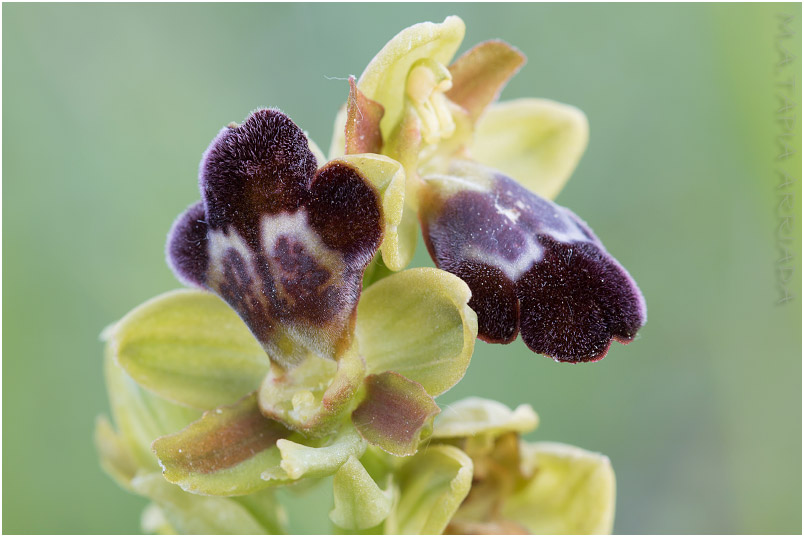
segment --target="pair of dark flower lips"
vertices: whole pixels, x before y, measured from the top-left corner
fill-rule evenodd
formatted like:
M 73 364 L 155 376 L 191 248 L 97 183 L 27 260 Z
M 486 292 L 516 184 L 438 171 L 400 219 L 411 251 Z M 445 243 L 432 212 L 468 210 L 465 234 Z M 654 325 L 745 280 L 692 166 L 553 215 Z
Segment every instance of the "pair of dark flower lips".
M 238 313 L 273 361 L 286 368 L 299 363 L 309 353 L 335 359 L 350 346 L 363 273 L 383 240 L 383 212 L 379 192 L 354 166 L 335 160 L 320 168 L 304 134 L 287 116 L 276 110 L 258 110 L 241 125 L 224 128 L 203 155 L 199 179 L 202 201 L 189 207 L 175 222 L 167 242 L 168 262 L 181 281 L 215 292 Z M 493 343 L 511 343 L 520 331 L 528 348 L 559 361 L 580 362 L 600 360 L 606 353 L 612 339 L 629 343 L 645 321 L 644 300 L 633 280 L 581 220 L 569 211 L 531 193 L 503 175 L 466 163 L 451 175 L 424 181 L 420 218 L 427 247 L 437 266 L 462 278 L 472 291 L 471 307 L 477 312 L 480 338 Z

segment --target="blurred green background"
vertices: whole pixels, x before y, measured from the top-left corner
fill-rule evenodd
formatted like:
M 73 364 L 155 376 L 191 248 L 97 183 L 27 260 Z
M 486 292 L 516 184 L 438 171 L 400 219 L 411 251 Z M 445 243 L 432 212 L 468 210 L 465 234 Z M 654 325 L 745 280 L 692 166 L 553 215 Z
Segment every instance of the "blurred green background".
M 567 442 L 610 455 L 618 477 L 617 533 L 801 533 L 801 418 L 800 155 L 777 162 L 781 83 L 796 79 L 795 103 L 800 103 L 800 59 L 779 68 L 779 43 L 799 55 L 801 6 L 796 4 L 640 5 L 463 4 L 89 5 L 3 4 L 3 532 L 8 533 L 137 533 L 143 500 L 125 493 L 100 471 L 92 442 L 93 420 L 108 409 L 101 371 L 100 330 L 146 299 L 179 286 L 162 259 L 165 235 L 174 217 L 199 196 L 195 179 L 200 156 L 220 127 L 261 106 L 278 106 L 327 148 L 334 114 L 347 95 L 346 75 L 359 73 L 376 51 L 402 27 L 456 13 L 468 24 L 462 52 L 478 41 L 499 37 L 519 47 L 530 60 L 501 97 L 541 96 L 573 104 L 585 111 L 592 127 L 588 152 L 558 201 L 583 217 L 639 282 L 648 302 L 649 322 L 633 345 L 616 345 L 602 363 L 584 366 L 560 365 L 530 353 L 520 341 L 506 347 L 479 344 L 465 380 L 438 401 L 445 404 L 471 394 L 499 399 L 510 405 L 529 402 L 539 411 L 543 424 L 530 438 Z M 779 229 L 786 214 L 793 215 L 793 258 L 781 265 L 792 269 L 792 301 L 778 305 Z M 298 531 L 330 531 L 300 505 L 291 511 Z M 794 37 L 782 37 L 779 14 L 791 14 Z M 796 184 L 779 189 L 778 168 L 791 170 Z M 793 194 L 793 208 L 778 207 L 784 190 Z M 430 264 L 421 243 L 415 264 Z M 800 125 L 789 143 L 800 150 Z

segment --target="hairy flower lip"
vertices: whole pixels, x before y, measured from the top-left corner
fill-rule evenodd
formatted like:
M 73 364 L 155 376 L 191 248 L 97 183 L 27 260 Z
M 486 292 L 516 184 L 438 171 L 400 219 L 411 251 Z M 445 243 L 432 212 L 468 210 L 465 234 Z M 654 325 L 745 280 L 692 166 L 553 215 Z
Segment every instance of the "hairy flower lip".
M 266 488 L 335 475 L 332 520 L 344 530 L 434 534 L 458 532 L 610 533 L 614 506 L 614 478 L 608 458 L 560 444 L 527 444 L 519 436 L 537 426 L 538 417 L 527 404 L 514 409 L 476 398 L 455 404 L 435 421 L 435 398 L 463 378 L 477 339 L 508 344 L 521 334 L 528 348 L 541 353 L 544 318 L 574 319 L 561 309 L 597 302 L 573 291 L 603 288 L 596 280 L 579 281 L 578 257 L 614 272 L 613 296 L 623 297 L 634 318 L 615 327 L 602 307 L 587 315 L 609 332 L 608 339 L 581 352 L 552 353 L 556 361 L 585 362 L 602 360 L 614 340 L 627 345 L 647 318 L 644 299 L 632 278 L 577 215 L 547 202 L 538 211 L 505 197 L 506 179 L 495 174 L 440 178 L 458 183 L 442 192 L 425 176 L 450 173 L 458 158 L 475 158 L 521 180 L 523 186 L 551 198 L 558 192 L 585 148 L 588 128 L 582 111 L 536 98 L 493 106 L 504 84 L 524 64 L 524 55 L 503 41 L 484 41 L 447 66 L 464 36 L 463 21 L 453 15 L 440 24 L 424 23 L 402 30 L 372 61 L 360 82 L 381 88 L 397 121 L 383 121 L 385 99 L 372 100 L 361 92 L 352 76 L 345 115 L 345 155 L 327 163 L 314 143 L 279 110 L 257 110 L 244 123 L 225 126 L 203 155 L 199 180 L 202 197 L 174 222 L 167 241 L 167 262 L 182 282 L 216 292 L 231 308 L 211 293 L 186 290 L 157 297 L 107 331 L 107 379 L 119 434 L 105 421 L 98 422 L 97 437 L 103 468 L 123 486 L 152 500 L 143 529 L 172 533 L 283 533 L 284 513 Z M 428 250 L 440 268 L 444 242 L 429 235 L 440 224 L 438 212 L 458 194 L 468 199 L 463 217 L 449 221 L 455 238 L 475 248 L 458 252 L 455 275 L 430 267 L 394 274 L 362 275 L 371 259 L 381 259 L 392 272 L 407 267 L 415 250 L 416 218 L 420 216 Z M 478 333 L 478 322 L 491 312 L 502 331 Z M 558 323 L 558 339 L 575 337 Z M 551 306 L 537 318 L 533 313 L 543 302 Z M 509 293 L 500 301 L 494 286 Z M 250 391 L 263 379 L 258 395 Z
M 380 246 L 383 235 L 383 211 L 378 191 L 356 168 L 345 162 L 333 161 L 319 168 L 305 135 L 287 116 L 273 108 L 252 113 L 241 126 L 223 128 L 202 158 L 199 181 L 203 201 L 190 207 L 174 224 L 168 239 L 168 263 L 182 281 L 206 288 L 220 295 L 240 315 L 271 358 L 284 367 L 293 367 L 311 353 L 334 359 L 350 345 L 363 272 Z
M 428 251 L 438 267 L 465 279 L 473 294 L 470 305 L 478 314 L 480 339 L 492 343 L 511 343 L 519 333 L 530 350 L 561 362 L 596 362 L 606 355 L 613 339 L 626 344 L 632 340 L 646 320 L 645 302 L 635 282 L 624 268 L 612 257 L 587 225 L 573 213 L 528 191 L 509 178 L 493 170 L 468 161 L 455 161 L 448 175 L 425 177 L 426 186 L 422 192 L 420 217 Z

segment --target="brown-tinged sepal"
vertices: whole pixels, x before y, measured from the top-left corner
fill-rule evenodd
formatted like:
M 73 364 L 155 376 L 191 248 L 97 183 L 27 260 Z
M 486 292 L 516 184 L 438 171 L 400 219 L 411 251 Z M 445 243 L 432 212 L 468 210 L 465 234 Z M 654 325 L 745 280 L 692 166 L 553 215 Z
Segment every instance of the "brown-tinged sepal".
M 366 396 L 352 414 L 352 421 L 357 430 L 366 441 L 394 455 L 401 456 L 408 456 L 416 453 L 419 443 L 432 432 L 433 419 L 440 411 L 433 399 L 420 384 L 394 372 L 389 371 L 379 374 L 368 375 L 365 380 Z
M 152 447 L 163 469 L 163 475 L 169 482 L 177 484 L 187 491 L 201 494 L 231 496 L 251 493 L 271 485 L 260 476 L 266 469 L 279 467 L 280 453 L 276 445 L 277 440 L 290 437 L 292 432 L 279 422 L 265 418 L 261 413 L 257 404 L 256 394 L 252 393 L 234 405 L 219 408 L 205 412 L 201 418 L 177 433 L 161 437 L 154 441 Z
M 452 78 L 452 87 L 445 93 L 448 98 L 466 110 L 474 121 L 496 99 L 509 79 L 514 76 L 525 63 L 526 58 L 519 50 L 500 40 L 490 40 L 478 44 L 458 58 L 449 68 Z
M 366 97 L 358 88 L 354 77 L 349 78 L 350 91 L 347 103 L 347 116 L 345 130 L 346 154 L 375 153 L 381 153 L 383 142 L 380 126 L 380 122 L 384 114 L 384 108 L 377 102 Z

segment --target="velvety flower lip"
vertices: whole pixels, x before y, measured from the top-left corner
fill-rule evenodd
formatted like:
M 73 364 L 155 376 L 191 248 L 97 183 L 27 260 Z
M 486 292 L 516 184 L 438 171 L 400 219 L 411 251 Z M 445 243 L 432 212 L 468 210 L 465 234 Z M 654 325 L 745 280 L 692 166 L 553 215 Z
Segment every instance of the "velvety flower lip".
M 363 272 L 380 246 L 383 235 L 382 205 L 377 190 L 356 168 L 345 162 L 331 162 L 316 171 L 318 164 L 304 133 L 286 115 L 274 109 L 254 111 L 242 125 L 225 127 L 213 141 L 201 161 L 199 179 L 202 201 L 189 207 L 175 222 L 168 238 L 167 261 L 181 281 L 216 292 L 239 314 L 273 361 L 286 367 L 296 364 L 311 352 L 332 359 L 349 347 Z
M 456 162 L 449 174 L 425 178 L 427 186 L 423 191 L 420 215 L 426 244 L 437 266 L 462 278 L 473 292 L 469 305 L 478 313 L 479 337 L 487 342 L 510 343 L 520 331 L 524 342 L 532 351 L 566 362 L 589 362 L 603 359 L 613 339 L 625 343 L 631 342 L 646 319 L 645 301 L 636 284 L 627 272 L 607 251 L 588 226 L 572 212 L 527 190 L 511 179 L 491 169 L 468 162 Z

